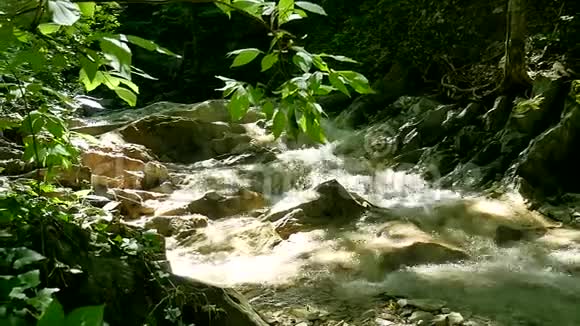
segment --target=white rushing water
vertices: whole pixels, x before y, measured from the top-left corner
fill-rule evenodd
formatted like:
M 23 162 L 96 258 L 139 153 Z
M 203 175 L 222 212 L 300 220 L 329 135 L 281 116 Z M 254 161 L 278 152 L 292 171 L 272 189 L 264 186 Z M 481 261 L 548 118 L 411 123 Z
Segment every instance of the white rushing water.
M 350 268 L 373 270 L 377 266 L 367 266 L 343 240 L 350 237 L 360 239 L 374 237 L 380 221 L 363 221 L 348 229 L 322 229 L 297 233 L 273 247 L 267 240 L 268 229 L 258 220 L 249 216 L 232 218 L 211 222 L 197 242 L 180 245 L 170 239 L 168 254 L 175 273 L 226 286 L 253 284 L 257 286 L 308 287 L 317 279 L 331 280 L 328 300 L 363 300 L 379 293 L 385 292 L 415 297 L 442 299 L 455 309 L 480 315 L 502 325 L 580 326 L 580 237 L 576 231 L 555 231 L 544 238 L 545 242 L 522 242 L 508 248 L 498 248 L 491 238 L 475 234 L 462 228 L 437 230 L 458 242 L 473 257 L 468 261 L 453 264 L 423 265 L 405 268 L 392 272 L 379 272 L 381 277 L 370 280 L 364 273 L 339 273 Z M 315 186 L 330 179 L 336 179 L 347 189 L 362 196 L 374 204 L 408 216 L 445 220 L 455 214 L 460 219 L 472 220 L 474 216 L 460 216 L 465 211 L 436 210 L 439 205 L 461 203 L 466 200 L 458 193 L 440 190 L 430 186 L 418 176 L 386 169 L 374 172 L 363 159 L 358 157 L 342 158 L 333 154 L 335 143 L 320 147 L 285 151 L 272 163 L 226 167 L 217 167 L 207 162 L 183 171 L 183 187 L 172 195 L 174 200 L 183 203 L 211 190 L 227 191 L 241 187 L 247 187 L 263 192 L 276 209 L 290 207 L 311 197 Z M 522 214 L 517 202 L 506 203 L 481 200 L 476 209 L 510 219 Z M 547 244 L 557 244 L 549 250 Z

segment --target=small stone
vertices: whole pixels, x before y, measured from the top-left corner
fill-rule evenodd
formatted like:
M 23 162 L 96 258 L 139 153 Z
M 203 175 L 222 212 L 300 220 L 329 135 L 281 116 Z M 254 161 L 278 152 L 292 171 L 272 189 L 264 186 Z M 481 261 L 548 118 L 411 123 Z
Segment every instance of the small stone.
M 414 311 L 409 318 L 409 321 L 414 322 L 419 322 L 421 321 L 425 323 L 431 322 L 434 318 L 434 316 L 432 313 L 424 311 Z
M 384 312 L 379 315 L 379 316 L 382 320 L 383 319 L 391 321 L 396 320 L 397 318 L 396 316 L 390 313 Z
M 437 315 L 432 321 L 432 325 L 435 326 L 448 326 L 448 320 L 447 315 Z
M 452 312 L 447 315 L 447 318 L 449 322 L 449 326 L 457 326 L 462 324 L 464 320 L 463 316 L 460 313 L 456 312 Z
M 395 323 L 391 321 L 380 318 L 376 318 L 375 321 L 376 325 L 379 326 L 388 326 L 395 325 Z
M 445 314 L 447 314 L 451 312 L 451 310 L 449 308 L 445 307 L 441 309 L 441 312 Z
M 301 322 L 295 325 L 296 326 L 308 326 L 308 323 L 306 322 Z

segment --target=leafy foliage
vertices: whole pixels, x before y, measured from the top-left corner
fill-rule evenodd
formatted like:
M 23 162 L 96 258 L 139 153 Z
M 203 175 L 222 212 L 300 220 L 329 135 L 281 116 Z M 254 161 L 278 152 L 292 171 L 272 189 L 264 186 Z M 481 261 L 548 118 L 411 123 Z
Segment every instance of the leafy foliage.
M 70 142 L 70 134 L 67 127 L 66 119 L 76 107 L 71 94 L 79 91 L 76 85 L 80 82 L 88 92 L 102 85 L 114 92 L 121 99 L 131 106 L 136 106 L 139 88 L 131 79 L 133 74 L 145 75 L 132 66 L 132 54 L 130 44 L 152 51 L 174 56 L 172 52 L 157 45 L 153 42 L 136 36 L 111 33 L 111 26 L 99 26 L 101 18 L 112 26 L 116 24 L 107 13 L 111 5 L 98 5 L 89 2 L 74 3 L 69 0 L 53 0 L 40 2 L 31 8 L 24 8 L 16 0 L 9 0 L 0 7 L 0 112 L 0 114 L 16 113 L 20 118 L 10 124 L 0 124 L 0 130 L 13 129 L 20 131 L 25 149 L 24 159 L 40 168 L 69 167 L 74 163 L 77 154 Z M 22 17 L 21 12 L 34 11 L 35 17 Z M 78 77 L 74 78 L 73 70 L 78 70 Z
M 279 86 L 273 87 L 259 83 L 255 85 L 220 76 L 217 77 L 225 82 L 225 86 L 219 89 L 225 97 L 230 97 L 229 108 L 233 120 L 240 120 L 251 106 L 261 107 L 268 117 L 272 117 L 272 132 L 277 138 L 286 130 L 290 136 L 296 137 L 299 132 L 306 133 L 312 139 L 322 143 L 326 141 L 321 122 L 326 115 L 316 98 L 337 90 L 351 97 L 351 90 L 361 94 L 373 93 L 368 81 L 362 74 L 348 70 L 333 70 L 325 59 L 329 58 L 340 62 L 357 63 L 356 61 L 345 56 L 324 54 L 314 54 L 295 44 L 298 38 L 280 27 L 284 24 L 307 17 L 306 11 L 321 15 L 327 15 L 322 7 L 314 3 L 290 0 L 281 0 L 277 3 L 263 0 L 255 0 L 247 7 L 247 1 L 232 0 L 225 5 L 219 3 L 215 4 L 228 15 L 234 10 L 240 11 L 260 22 L 270 30 L 271 40 L 267 53 L 255 48 L 240 49 L 230 52 L 229 56 L 235 56 L 231 67 L 239 67 L 250 63 L 262 54 L 261 65 L 262 73 L 276 67 L 285 79 Z

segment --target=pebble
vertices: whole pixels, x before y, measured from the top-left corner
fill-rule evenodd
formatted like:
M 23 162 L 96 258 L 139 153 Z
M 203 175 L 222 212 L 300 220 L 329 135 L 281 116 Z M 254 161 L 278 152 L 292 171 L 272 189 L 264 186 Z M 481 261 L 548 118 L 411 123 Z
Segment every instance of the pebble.
M 398 306 L 405 307 L 410 306 L 415 307 L 424 311 L 428 311 L 432 312 L 434 311 L 438 311 L 444 307 L 446 303 L 442 301 L 437 300 L 425 299 L 401 299 L 397 301 Z
M 432 313 L 424 311 L 414 311 L 408 319 L 412 322 L 416 322 L 417 323 L 421 321 L 424 323 L 426 323 L 430 322 L 434 319 L 434 315 Z
M 379 326 L 390 326 L 395 325 L 395 323 L 391 321 L 380 318 L 376 318 L 375 321 L 376 325 Z

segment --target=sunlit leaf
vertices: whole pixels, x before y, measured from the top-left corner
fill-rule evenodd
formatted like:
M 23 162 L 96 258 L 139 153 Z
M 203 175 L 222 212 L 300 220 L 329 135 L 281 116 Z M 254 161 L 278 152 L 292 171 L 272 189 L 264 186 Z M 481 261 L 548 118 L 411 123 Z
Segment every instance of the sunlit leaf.
M 352 71 L 339 71 L 338 74 L 343 77 L 350 86 L 356 91 L 361 94 L 370 94 L 374 92 L 370 86 L 369 82 L 365 76 L 359 73 Z
M 327 15 L 324 9 L 319 5 L 309 2 L 302 1 L 298 1 L 294 3 L 296 4 L 295 5 L 305 10 L 318 14 L 323 15 Z
M 83 15 L 87 17 L 92 17 L 94 16 L 96 4 L 93 2 L 78 2 L 77 4 L 82 14 Z
M 126 35 L 127 40 L 133 44 L 141 47 L 145 49 L 150 51 L 154 51 L 167 55 L 173 56 L 178 58 L 182 57 L 178 55 L 165 48 L 161 47 L 154 42 L 143 38 L 131 35 Z
M 62 25 L 54 23 L 42 23 L 44 24 L 39 24 L 38 27 L 39 30 L 42 34 L 47 35 L 54 33 L 58 31 Z
M 262 72 L 266 71 L 272 67 L 279 59 L 278 53 L 270 53 L 263 57 L 263 58 L 261 62 L 261 70 Z
M 135 93 L 128 89 L 122 87 L 118 87 L 114 89 L 114 90 L 117 95 L 118 96 L 127 103 L 131 106 L 136 106 L 137 100 L 137 96 Z
M 228 53 L 228 57 L 229 56 L 235 55 L 235 57 L 231 67 L 236 67 L 245 65 L 249 63 L 255 59 L 262 51 L 258 49 L 254 48 L 249 48 L 245 49 L 242 49 L 234 51 Z
M 232 97 L 229 104 L 229 109 L 231 117 L 233 121 L 237 121 L 244 117 L 250 105 L 250 95 L 244 87 L 239 86 Z
M 332 86 L 339 90 L 341 92 L 350 97 L 350 93 L 345 85 L 344 80 L 343 82 L 343 77 L 337 73 L 333 71 L 329 73 L 329 80 Z
M 277 110 L 274 115 L 272 128 L 272 132 L 275 137 L 278 138 L 282 133 L 286 127 L 286 116 L 283 111 Z
M 60 25 L 71 26 L 81 17 L 81 13 L 77 4 L 71 2 L 67 0 L 48 0 L 48 6 L 49 10 L 52 14 L 52 18 L 53 22 Z
M 312 58 L 308 53 L 300 51 L 296 53 L 293 57 L 293 63 L 298 67 L 304 72 L 308 72 L 310 70 L 312 63 Z
M 355 63 L 359 63 L 358 62 L 348 57 L 340 55 L 322 54 L 320 54 L 320 57 L 328 57 L 341 62 Z
M 109 60 L 109 64 L 118 72 L 123 75 L 126 79 L 130 79 L 131 67 L 132 54 L 130 49 L 127 44 L 118 38 L 108 37 L 103 37 L 100 41 L 100 46 L 105 55 L 105 57 Z

